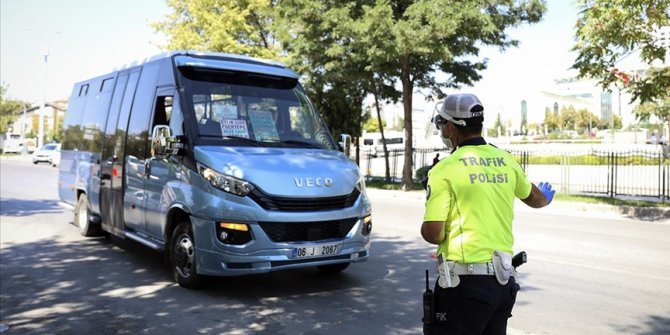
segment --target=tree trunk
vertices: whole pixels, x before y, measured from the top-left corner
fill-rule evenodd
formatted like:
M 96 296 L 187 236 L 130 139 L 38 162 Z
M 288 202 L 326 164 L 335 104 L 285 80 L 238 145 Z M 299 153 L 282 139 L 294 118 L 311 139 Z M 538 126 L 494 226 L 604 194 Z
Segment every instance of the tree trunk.
M 378 124 L 380 132 L 383 148 L 385 163 L 385 181 L 390 183 L 391 179 L 390 175 L 389 158 L 388 151 L 385 139 L 384 131 L 383 126 L 383 122 L 381 116 L 381 109 L 379 104 L 378 93 L 377 87 L 373 77 L 372 79 L 371 86 L 372 86 L 373 94 L 377 116 Z
M 410 72 L 410 55 L 403 55 L 401 58 L 401 75 L 404 115 L 404 133 L 405 137 L 404 160 L 402 180 L 401 185 L 401 189 L 407 191 L 413 189 L 412 177 L 413 175 L 413 151 L 412 116 L 412 102 L 413 84 Z

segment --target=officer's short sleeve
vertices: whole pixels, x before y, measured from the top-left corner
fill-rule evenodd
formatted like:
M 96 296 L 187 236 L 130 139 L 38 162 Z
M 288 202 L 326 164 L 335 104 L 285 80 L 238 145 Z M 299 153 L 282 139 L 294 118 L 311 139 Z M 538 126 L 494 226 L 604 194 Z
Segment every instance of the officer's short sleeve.
M 528 179 L 520 165 L 515 161 L 514 167 L 516 176 L 515 196 L 520 199 L 526 199 L 530 195 L 532 188 L 532 184 Z
M 424 221 L 446 221 L 449 213 L 452 196 L 452 192 L 448 181 L 440 171 L 435 171 L 435 169 L 431 169 L 428 174 L 428 183 L 427 188 Z

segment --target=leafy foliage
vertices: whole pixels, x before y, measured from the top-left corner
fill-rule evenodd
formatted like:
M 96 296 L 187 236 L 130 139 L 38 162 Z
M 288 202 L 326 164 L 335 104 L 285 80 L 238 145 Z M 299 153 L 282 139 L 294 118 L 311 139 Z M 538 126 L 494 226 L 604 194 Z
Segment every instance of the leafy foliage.
M 445 96 L 444 89 L 468 85 L 480 79 L 479 71 L 486 69 L 486 59 L 478 59 L 480 46 L 497 46 L 504 50 L 518 43 L 505 33 L 508 28 L 539 21 L 546 9 L 542 0 L 492 0 L 484 2 L 477 0 L 463 0 L 456 5 L 440 0 L 359 0 L 355 1 L 313 0 L 288 0 L 280 1 L 244 0 L 233 1 L 213 0 L 168 0 L 168 5 L 176 10 L 164 21 L 154 27 L 170 36 L 169 48 L 225 51 L 269 58 L 285 57 L 290 66 L 304 76 L 306 88 L 334 132 L 345 131 L 357 136 L 362 126 L 362 102 L 367 95 L 374 95 L 376 103 L 402 99 L 404 108 L 405 154 L 402 184 L 405 189 L 412 189 L 412 95 L 416 88 L 427 88 L 437 99 Z M 396 82 L 403 84 L 401 90 L 395 87 Z M 438 72 L 446 75 L 437 77 Z
M 17 119 L 20 112 L 25 108 L 29 108 L 31 105 L 30 103 L 18 100 L 14 100 L 7 97 L 6 96 L 8 85 L 3 83 L 0 87 L 0 134 L 5 134 L 8 130 L 10 125 Z
M 670 93 L 670 67 L 664 65 L 665 49 L 658 43 L 654 34 L 661 27 L 670 25 L 670 0 L 577 0 L 581 9 L 576 26 L 576 44 L 573 49 L 579 53 L 572 67 L 579 71 L 580 76 L 600 79 L 599 84 L 607 90 L 613 85 L 623 88 L 633 95 L 633 101 L 639 100 L 640 103 L 660 104 L 661 108 L 655 111 L 661 119 L 668 119 L 667 110 L 660 101 L 665 101 Z M 638 51 L 642 60 L 649 65 L 655 65 L 642 76 L 626 73 L 617 68 L 617 64 L 623 59 Z M 637 116 L 644 117 L 647 112 L 642 112 Z
M 462 84 L 471 84 L 480 78 L 478 73 L 486 67 L 486 61 L 477 59 L 480 45 L 494 45 L 504 49 L 517 44 L 505 32 L 506 28 L 516 26 L 522 23 L 539 21 L 545 9 L 543 2 L 538 0 L 522 1 L 461 1 L 458 6 L 446 5 L 444 1 L 433 0 L 417 1 L 396 0 L 342 1 L 288 0 L 281 3 L 284 32 L 279 35 L 285 47 L 302 73 L 309 73 L 308 77 L 343 74 L 354 85 L 359 85 L 364 92 L 378 95 L 384 99 L 396 99 L 401 96 L 404 108 L 405 144 L 405 158 L 402 183 L 406 189 L 411 189 L 413 157 L 410 153 L 412 146 L 412 98 L 415 88 L 428 88 L 434 97 L 440 98 L 445 96 L 443 89 L 457 87 Z M 397 80 L 402 84 L 401 90 L 396 90 L 392 84 Z M 437 73 L 447 74 L 438 81 Z
M 378 122 L 376 118 L 369 118 L 365 123 L 363 127 L 365 131 L 370 132 L 379 132 L 380 130 Z M 385 121 L 383 121 L 383 126 L 385 129 L 387 125 Z
M 274 16 L 273 12 L 277 1 L 257 0 L 241 0 L 237 1 L 219 0 L 167 0 L 167 5 L 174 10 L 164 21 L 152 23 L 153 28 L 169 37 L 168 43 L 163 47 L 171 50 L 191 50 L 214 51 L 246 55 L 268 59 L 278 59 L 281 51 L 272 31 Z
M 622 119 L 617 115 L 613 115 L 614 119 L 612 124 L 612 120 L 601 119 L 587 109 L 583 108 L 578 110 L 574 108 L 575 107 L 571 105 L 566 107 L 562 107 L 558 113 L 550 111 L 545 112 L 544 125 L 549 132 L 553 132 L 565 130 L 575 130 L 581 133 L 585 133 L 590 129 L 596 128 L 603 129 L 618 128 L 622 128 Z

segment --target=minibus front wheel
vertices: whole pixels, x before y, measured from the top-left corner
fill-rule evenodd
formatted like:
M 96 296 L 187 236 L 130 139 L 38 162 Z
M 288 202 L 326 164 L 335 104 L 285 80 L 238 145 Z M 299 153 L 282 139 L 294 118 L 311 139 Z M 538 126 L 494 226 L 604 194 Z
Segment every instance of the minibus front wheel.
M 74 224 L 78 226 L 80 231 L 81 235 L 88 237 L 100 235 L 101 231 L 99 226 L 91 221 L 90 216 L 89 204 L 88 199 L 86 193 L 81 193 L 76 204 L 74 212 Z
M 180 286 L 188 288 L 198 288 L 202 286 L 202 277 L 196 273 L 196 267 L 195 246 L 192 229 L 190 222 L 185 221 L 178 224 L 173 232 L 168 251 L 171 269 L 175 280 Z

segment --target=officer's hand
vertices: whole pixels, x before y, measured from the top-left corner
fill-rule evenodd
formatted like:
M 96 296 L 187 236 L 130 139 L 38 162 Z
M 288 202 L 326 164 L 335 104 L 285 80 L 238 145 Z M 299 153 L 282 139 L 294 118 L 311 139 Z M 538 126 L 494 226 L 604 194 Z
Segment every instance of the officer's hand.
M 556 190 L 552 190 L 552 185 L 548 182 L 540 182 L 538 186 L 538 189 L 544 194 L 549 204 L 552 201 Z

